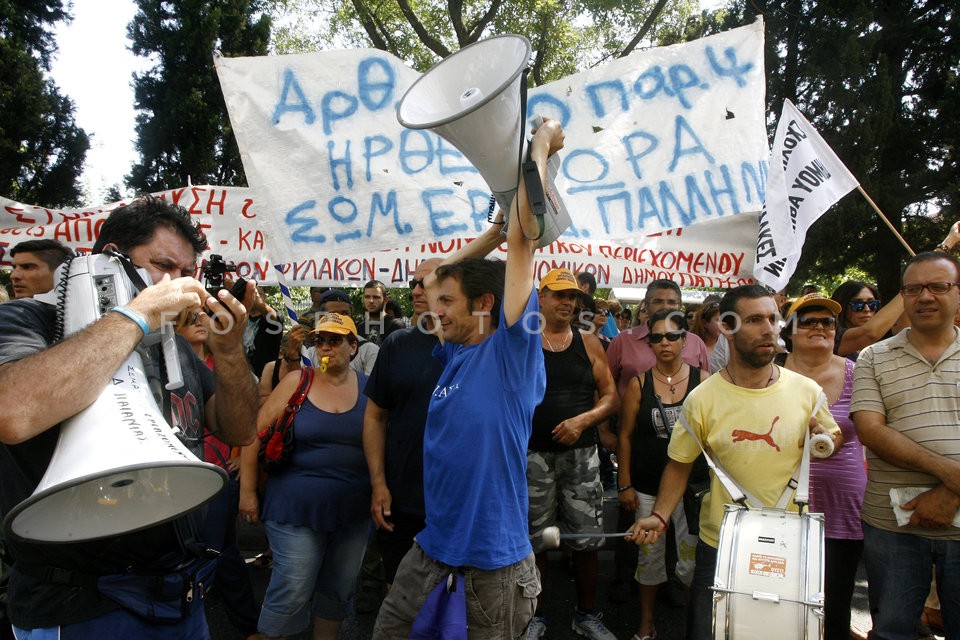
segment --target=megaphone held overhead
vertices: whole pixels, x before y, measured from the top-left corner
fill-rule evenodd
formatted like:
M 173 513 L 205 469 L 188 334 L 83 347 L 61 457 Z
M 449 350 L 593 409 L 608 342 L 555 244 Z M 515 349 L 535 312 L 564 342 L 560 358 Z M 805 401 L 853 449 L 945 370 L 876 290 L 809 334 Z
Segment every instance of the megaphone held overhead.
M 462 153 L 479 172 L 488 185 L 502 210 L 508 213 L 517 189 L 520 171 L 519 160 L 523 143 L 525 115 L 521 109 L 521 92 L 531 51 L 530 43 L 526 38 L 516 35 L 500 35 L 474 43 L 452 54 L 434 66 L 413 83 L 401 99 L 397 108 L 397 118 L 402 125 L 411 129 L 429 129 L 448 141 Z M 571 221 L 551 184 L 547 186 L 547 213 L 541 217 L 540 247 L 555 240 Z M 550 170 L 551 178 L 557 174 L 555 160 Z
M 94 403 L 61 425 L 57 447 L 35 493 L 12 509 L 3 522 L 6 535 L 15 539 L 54 543 L 87 541 L 136 531 L 179 517 L 213 498 L 226 485 L 226 473 L 217 466 L 200 461 L 180 440 L 165 421 L 151 391 L 141 355 L 136 350 L 127 357 Z M 114 306 L 125 304 L 136 294 L 117 258 L 96 255 L 77 258 L 61 268 L 69 270 L 63 305 L 65 334 L 69 335 L 91 323 Z

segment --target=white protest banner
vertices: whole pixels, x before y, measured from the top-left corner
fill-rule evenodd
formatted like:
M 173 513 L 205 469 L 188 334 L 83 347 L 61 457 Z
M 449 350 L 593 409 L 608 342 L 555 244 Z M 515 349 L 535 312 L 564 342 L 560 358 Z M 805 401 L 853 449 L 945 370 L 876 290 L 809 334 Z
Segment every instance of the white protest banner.
M 756 279 L 778 291 L 786 287 L 798 263 L 808 228 L 838 200 L 858 186 L 858 182 L 814 128 L 789 100 L 785 100 L 775 137 L 767 181 L 765 206 L 760 215 L 757 245 L 757 259 L 754 271 Z
M 396 120 L 396 103 L 419 74 L 386 52 L 366 49 L 280 56 L 214 59 L 249 182 L 270 214 L 264 226 L 269 252 L 291 262 L 321 255 L 366 255 L 375 251 L 475 236 L 485 228 L 489 189 L 460 153 L 432 132 L 403 129 Z M 688 43 L 643 51 L 529 91 L 528 112 L 560 120 L 567 134 L 561 169 L 562 195 L 574 222 L 561 239 L 590 243 L 623 239 L 760 209 L 769 154 L 764 126 L 763 24 L 757 23 Z M 504 149 L 504 162 L 516 156 L 516 150 Z
M 635 285 L 658 278 L 672 278 L 685 287 L 730 287 L 752 281 L 750 269 L 754 262 L 753 246 L 757 233 L 757 215 L 745 214 L 680 229 L 665 231 L 634 239 L 631 243 L 567 241 L 561 238 L 536 254 L 536 274 L 538 278 L 551 269 L 559 266 L 596 274 L 600 287 Z M 236 264 L 240 276 L 271 284 L 276 282 L 275 266 L 264 250 L 264 237 L 258 226 L 266 211 L 252 190 L 234 187 L 192 186 L 153 194 L 185 207 L 205 231 L 211 247 L 204 255 L 215 253 Z M 406 286 L 420 260 L 432 257 L 446 257 L 458 249 L 468 238 L 453 238 L 387 251 L 374 251 L 357 258 L 320 251 L 310 257 L 281 261 L 288 285 L 360 286 L 369 279 L 378 279 L 390 286 Z M 57 240 L 85 254 L 91 250 L 103 219 L 124 201 L 79 209 L 52 209 L 24 204 L 0 197 L 0 268 L 10 268 L 9 249 L 23 241 L 44 238 Z M 504 259 L 505 252 L 494 253 Z

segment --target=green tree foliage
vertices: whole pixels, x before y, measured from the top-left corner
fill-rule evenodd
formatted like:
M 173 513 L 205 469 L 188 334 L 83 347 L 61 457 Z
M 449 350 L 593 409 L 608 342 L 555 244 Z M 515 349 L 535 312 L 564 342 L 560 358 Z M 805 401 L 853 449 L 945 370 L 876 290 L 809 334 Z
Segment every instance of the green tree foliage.
M 736 0 L 727 26 L 746 23 L 763 13 L 766 24 L 766 65 L 771 135 L 784 98 L 791 99 L 815 126 L 915 251 L 928 250 L 943 238 L 949 224 L 960 217 L 957 145 L 960 140 L 960 4 L 938 0 L 790 0 L 774 2 Z M 909 255 L 859 194 L 850 194 L 811 228 L 794 283 L 817 279 L 817 275 L 844 272 L 847 267 L 859 267 L 878 281 L 885 300 L 897 290 L 901 263 Z
M 56 50 L 52 30 L 55 23 L 70 19 L 60 0 L 21 0 L 0 2 L 0 194 L 20 201 L 51 206 L 80 205 L 82 191 L 79 180 L 86 153 L 90 146 L 88 135 L 75 124 L 73 102 L 61 95 L 54 83 L 45 76 Z
M 186 185 L 189 177 L 193 184 L 245 185 L 245 176 L 213 63 L 213 53 L 215 49 L 228 56 L 264 55 L 267 51 L 271 20 L 263 11 L 260 0 L 137 0 L 138 11 L 128 28 L 133 52 L 152 61 L 155 65 L 144 73 L 135 75 L 134 86 L 135 93 L 137 148 L 141 158 L 126 179 L 126 185 L 139 191 L 154 191 Z
M 637 0 L 625 3 L 606 0 L 450 0 L 273 0 L 278 24 L 274 47 L 282 53 L 332 48 L 373 47 L 390 52 L 422 71 L 462 47 L 492 35 L 507 33 L 522 34 L 531 41 L 535 53 L 530 75 L 531 84 L 538 85 L 572 74 L 615 57 L 627 55 L 640 46 L 684 31 L 697 6 L 696 0 Z

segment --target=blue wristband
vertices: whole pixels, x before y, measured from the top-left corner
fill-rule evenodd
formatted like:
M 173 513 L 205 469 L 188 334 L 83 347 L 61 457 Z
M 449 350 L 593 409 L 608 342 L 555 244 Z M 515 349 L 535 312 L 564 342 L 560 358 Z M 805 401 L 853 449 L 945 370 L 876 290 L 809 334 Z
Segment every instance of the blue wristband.
M 144 336 L 148 335 L 152 331 L 144 318 L 134 311 L 125 306 L 115 306 L 109 311 L 119 313 L 134 322 L 142 331 Z

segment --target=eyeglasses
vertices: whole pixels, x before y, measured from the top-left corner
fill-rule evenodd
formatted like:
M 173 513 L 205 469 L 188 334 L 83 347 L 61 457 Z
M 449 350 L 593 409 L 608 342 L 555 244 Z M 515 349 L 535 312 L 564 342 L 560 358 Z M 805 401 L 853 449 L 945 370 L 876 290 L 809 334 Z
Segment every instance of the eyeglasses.
M 333 347 L 337 347 L 344 343 L 345 336 L 341 335 L 333 335 L 331 336 L 311 336 L 304 340 L 307 347 L 318 346 L 323 346 L 325 343 Z
M 675 342 L 684 337 L 686 331 L 681 330 L 679 331 L 673 331 L 665 333 L 649 333 L 648 339 L 650 344 L 657 344 L 661 342 L 666 338 L 669 342 Z
M 424 279 L 413 279 L 409 281 L 408 285 L 411 290 L 415 289 L 417 286 L 424 287 Z
M 851 300 L 849 304 L 850 309 L 855 312 L 860 312 L 867 308 L 872 312 L 875 313 L 880 309 L 881 304 L 879 300 L 871 300 L 867 301 L 861 300 Z M 931 283 L 934 285 L 948 285 L 948 288 L 940 293 L 945 293 L 949 288 L 949 283 Z M 917 295 L 921 292 L 919 288 L 914 294 L 910 294 L 904 293 L 904 295 Z M 909 285 L 912 286 L 919 286 L 917 285 Z
M 960 283 L 942 282 L 933 282 L 924 284 L 914 284 L 904 285 L 901 290 L 902 295 L 906 297 L 915 297 L 920 295 L 924 289 L 928 289 L 931 294 L 938 295 L 945 294 L 950 291 L 952 287 L 960 285 Z
M 837 323 L 836 318 L 831 316 L 827 317 L 799 317 L 797 321 L 797 327 L 805 329 L 812 329 L 819 326 L 826 330 L 830 330 L 835 329 Z

